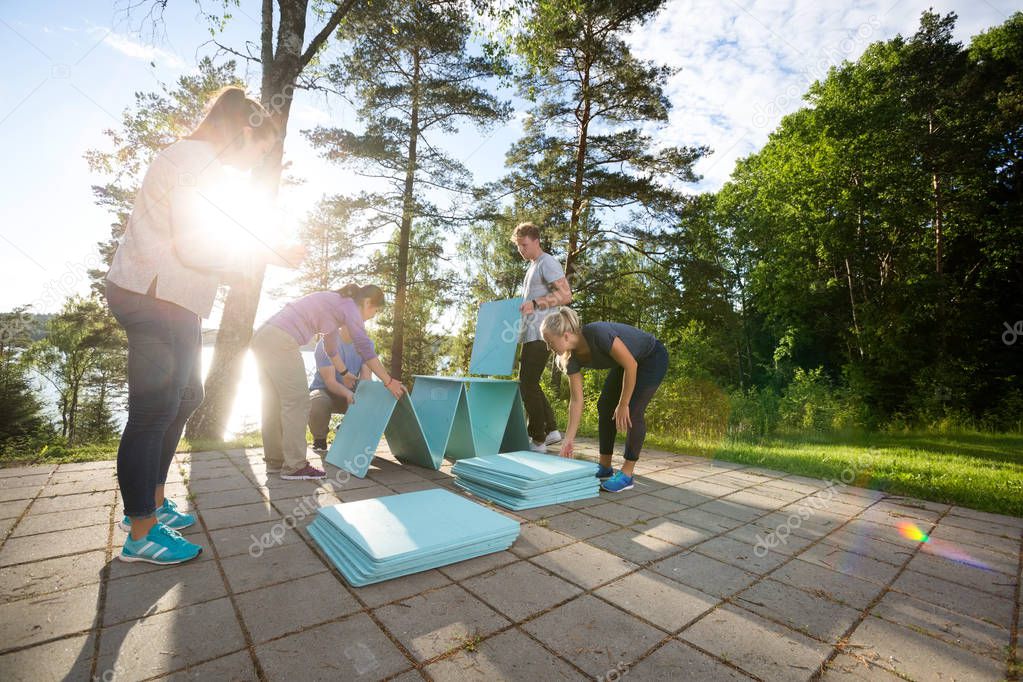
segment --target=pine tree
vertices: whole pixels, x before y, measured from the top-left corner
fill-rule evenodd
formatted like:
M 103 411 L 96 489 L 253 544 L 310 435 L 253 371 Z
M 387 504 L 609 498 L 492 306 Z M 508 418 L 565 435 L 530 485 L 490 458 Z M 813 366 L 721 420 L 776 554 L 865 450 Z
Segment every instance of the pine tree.
M 483 81 L 503 69 L 501 62 L 486 55 L 472 56 L 466 44 L 473 28 L 465 4 L 454 0 L 375 3 L 363 13 L 353 13 L 349 30 L 354 36 L 342 60 L 326 70 L 336 87 L 353 93 L 358 106 L 357 112 L 364 129 L 359 132 L 334 128 L 319 128 L 307 134 L 325 157 L 354 166 L 359 172 L 380 182 L 385 189 L 358 198 L 370 207 L 369 230 L 394 231 L 397 250 L 394 270 L 393 333 L 390 346 L 390 373 L 402 375 L 406 338 L 407 308 L 417 304 L 409 300 L 410 264 L 415 243 L 421 242 L 413 232 L 421 225 L 440 230 L 450 229 L 466 212 L 455 199 L 470 197 L 470 175 L 463 165 L 437 145 L 436 135 L 455 133 L 460 123 L 467 122 L 481 128 L 507 117 L 510 108 L 485 88 Z
M 611 245 L 638 249 L 635 226 L 671 223 L 671 215 L 685 203 L 677 185 L 697 180 L 692 165 L 708 151 L 704 147 L 657 146 L 649 128 L 667 123 L 670 104 L 662 89 L 673 69 L 635 58 L 624 39 L 625 34 L 646 22 L 664 3 L 660 0 L 547 0 L 530 2 L 522 29 L 514 38 L 514 48 L 526 66 L 519 79 L 521 93 L 533 104 L 524 124 L 524 134 L 507 155 L 506 164 L 511 170 L 503 185 L 515 195 L 517 213 L 531 214 L 547 235 L 563 249 L 565 270 L 571 281 L 577 266 L 592 252 Z M 585 275 L 576 285 L 585 285 Z

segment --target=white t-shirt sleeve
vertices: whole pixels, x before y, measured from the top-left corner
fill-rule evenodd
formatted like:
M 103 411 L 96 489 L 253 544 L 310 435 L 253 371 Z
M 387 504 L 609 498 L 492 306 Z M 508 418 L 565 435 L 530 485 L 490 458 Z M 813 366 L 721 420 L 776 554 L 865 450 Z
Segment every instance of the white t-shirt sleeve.
M 549 286 L 554 282 L 565 277 L 565 273 L 560 263 L 552 255 L 546 254 L 539 264 L 540 270 L 540 274 L 544 282 Z

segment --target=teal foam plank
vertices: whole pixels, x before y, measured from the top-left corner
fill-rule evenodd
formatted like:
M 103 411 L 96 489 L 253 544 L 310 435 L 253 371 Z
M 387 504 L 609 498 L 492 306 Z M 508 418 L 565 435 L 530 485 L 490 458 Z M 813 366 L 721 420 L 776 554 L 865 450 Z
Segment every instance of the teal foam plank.
M 483 486 L 513 497 L 523 499 L 537 499 L 582 491 L 596 492 L 600 482 L 594 475 L 586 478 L 544 485 L 535 489 L 528 489 L 524 490 L 506 482 L 482 476 L 460 473 L 455 480 L 463 480 L 478 485 Z
M 437 470 L 443 458 L 443 453 L 431 451 L 421 423 L 409 395 L 405 395 L 397 403 L 384 431 L 390 450 L 399 461 Z
M 428 409 L 430 414 L 450 414 L 453 391 L 465 391 L 467 414 L 462 414 L 456 404 L 451 429 L 447 432 L 449 441 L 443 455 L 452 461 L 510 450 L 528 449 L 529 443 L 522 403 L 517 381 L 482 377 L 457 377 L 416 375 L 416 385 L 413 389 L 413 403 L 424 425 L 432 423 L 433 416 L 423 416 Z M 443 429 L 434 426 L 433 433 L 443 433 Z M 431 442 L 431 449 L 437 447 Z
M 455 484 L 477 496 L 513 510 L 527 509 L 574 500 L 595 497 L 599 494 L 599 482 L 595 477 L 598 467 L 596 463 L 528 451 L 518 451 L 485 456 L 456 462 L 452 470 L 456 476 Z
M 517 535 L 513 532 L 503 532 L 499 535 L 460 542 L 450 547 L 441 547 L 428 552 L 419 552 L 403 557 L 377 561 L 368 556 L 342 532 L 324 519 L 318 517 L 309 527 L 315 526 L 323 531 L 325 540 L 333 552 L 344 556 L 345 562 L 365 575 L 379 575 L 422 570 L 422 566 L 431 565 L 437 558 L 458 559 L 481 548 L 488 548 L 511 544 Z
M 379 571 L 368 571 L 358 566 L 336 542 L 337 535 L 325 530 L 314 521 L 308 527 L 309 533 L 352 586 L 359 587 L 450 564 L 456 563 L 487 554 L 507 550 L 515 539 L 498 541 L 477 545 L 471 548 L 457 552 L 439 552 L 432 555 L 429 561 L 414 569 L 390 569 Z
M 518 396 L 517 384 L 513 382 L 466 382 L 466 398 L 474 442 L 474 452 L 479 455 L 499 452 L 513 406 L 513 402 Z
M 462 459 L 475 457 L 478 453 L 475 446 L 474 430 L 464 388 L 459 393 L 459 398 L 454 418 L 452 423 L 447 445 L 444 451 L 444 457 L 454 461 Z
M 426 554 L 448 548 L 466 540 L 487 539 L 507 533 L 518 533 L 518 522 L 475 503 L 447 490 L 430 489 L 323 507 L 318 510 L 318 517 L 322 517 L 358 547 L 362 553 L 376 561 L 398 559 L 414 554 Z
M 444 547 L 425 553 L 418 553 L 405 557 L 382 561 L 375 561 L 366 555 L 346 536 L 323 518 L 318 517 L 309 527 L 315 527 L 323 533 L 323 545 L 327 547 L 331 553 L 365 576 L 404 573 L 422 570 L 424 566 L 431 565 L 438 559 L 446 559 L 457 560 L 480 549 L 510 545 L 514 540 L 517 534 L 505 532 L 498 536 L 463 542 L 450 547 Z
M 512 482 L 521 487 L 530 487 L 579 478 L 594 478 L 599 466 L 592 461 L 571 459 L 549 454 L 540 453 L 524 450 L 490 455 L 457 462 L 452 470 L 455 474 L 474 471 Z
M 391 393 L 381 382 L 363 381 L 357 386 L 354 403 L 348 408 L 325 459 L 326 462 L 343 469 L 360 478 L 365 476 L 397 402 Z
M 583 499 L 587 499 L 599 496 L 599 485 L 590 490 L 549 496 L 545 498 L 525 499 L 507 495 L 488 487 L 479 485 L 467 480 L 459 478 L 454 481 L 456 485 L 478 497 L 495 503 L 512 511 L 517 511 L 563 503 Z
M 504 435 L 498 452 L 506 452 L 527 450 L 530 444 L 525 417 L 524 407 L 522 403 L 520 392 L 516 390 L 514 399 Z
M 521 316 L 519 309 L 523 302 L 522 297 L 482 303 L 479 310 L 469 369 L 470 374 L 499 375 L 503 376 L 512 375 L 516 350 L 518 345 Z
M 431 453 L 445 454 L 460 403 L 464 400 L 462 384 L 445 377 L 423 376 L 416 375 L 411 395 L 411 404 L 415 411 Z

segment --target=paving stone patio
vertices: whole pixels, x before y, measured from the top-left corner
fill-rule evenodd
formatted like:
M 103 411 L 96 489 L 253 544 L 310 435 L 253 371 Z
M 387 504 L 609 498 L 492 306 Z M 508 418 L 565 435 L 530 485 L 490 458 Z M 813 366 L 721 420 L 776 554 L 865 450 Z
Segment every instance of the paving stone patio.
M 166 492 L 201 519 L 186 535 L 206 548 L 200 559 L 176 568 L 114 561 L 124 536 L 114 523 L 120 508 L 112 461 L 0 470 L 0 680 L 345 680 L 349 679 L 856 680 L 1017 680 L 1022 519 L 882 494 L 759 468 L 655 451 L 644 453 L 633 491 L 522 512 L 501 512 L 522 522 L 521 534 L 511 550 L 364 588 L 349 588 L 303 530 L 318 506 L 440 486 L 455 490 L 447 463 L 437 472 L 396 463 L 383 445 L 366 480 L 353 479 L 331 466 L 324 482 L 287 482 L 266 476 L 258 450 L 178 454 Z M 931 537 L 926 544 L 907 539 L 898 527 L 909 522 Z M 595 458 L 594 443 L 583 442 L 580 454 Z

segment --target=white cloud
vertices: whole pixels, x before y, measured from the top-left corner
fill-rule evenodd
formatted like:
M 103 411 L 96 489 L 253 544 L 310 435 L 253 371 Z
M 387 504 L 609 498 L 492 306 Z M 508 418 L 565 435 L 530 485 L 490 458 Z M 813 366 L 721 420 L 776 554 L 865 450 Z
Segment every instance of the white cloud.
M 90 34 L 105 35 L 102 41 L 104 45 L 130 58 L 157 64 L 164 67 L 174 69 L 183 69 L 187 68 L 186 62 L 176 54 L 157 46 L 141 42 L 130 36 L 118 33 L 103 27 L 93 26 L 88 29 Z
M 847 60 L 856 61 L 870 43 L 916 32 L 921 13 L 930 7 L 942 14 L 953 10 L 959 15 L 957 38 L 966 43 L 972 34 L 1006 20 L 1010 8 L 984 3 L 969 3 L 962 0 L 863 0 L 847 6 L 805 0 L 670 0 L 649 25 L 640 28 L 629 42 L 636 56 L 682 68 L 669 82 L 666 92 L 674 106 L 669 127 L 656 134 L 664 144 L 709 145 L 714 153 L 699 162 L 696 169 L 705 176 L 695 191 L 716 190 L 728 179 L 737 159 L 760 150 L 783 116 L 804 105 L 802 96 L 814 81 L 826 76 L 828 68 Z

